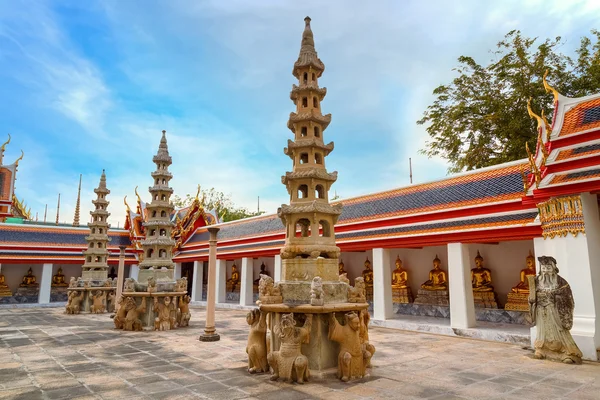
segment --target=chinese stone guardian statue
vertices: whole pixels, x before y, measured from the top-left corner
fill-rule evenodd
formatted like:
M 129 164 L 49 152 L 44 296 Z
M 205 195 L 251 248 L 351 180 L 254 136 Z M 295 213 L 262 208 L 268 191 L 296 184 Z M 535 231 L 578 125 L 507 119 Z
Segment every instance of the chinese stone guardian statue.
M 312 314 L 307 314 L 303 327 L 295 327 L 296 323 L 293 313 L 282 315 L 280 323 L 274 327 L 274 333 L 279 337 L 281 344 L 279 351 L 274 351 L 268 354 L 268 362 L 273 370 L 273 375 L 269 378 L 273 381 L 277 381 L 280 377 L 285 381 L 295 381 L 300 384 L 302 384 L 309 379 L 308 358 L 301 353 L 301 345 L 304 343 L 309 343 L 312 324 Z
M 191 317 L 191 314 L 189 310 L 189 304 L 192 298 L 188 295 L 184 295 L 186 296 L 181 297 L 179 303 L 179 310 L 177 314 L 177 325 L 180 327 L 185 327 L 189 326 L 189 321 Z
M 90 308 L 91 313 L 104 313 L 106 310 L 106 292 L 104 291 L 97 290 L 95 294 L 91 296 L 92 298 L 93 303 Z
M 338 378 L 345 382 L 351 379 L 364 377 L 366 373 L 366 366 L 372 355 L 361 342 L 360 334 L 361 332 L 361 321 L 359 315 L 355 312 L 349 312 L 344 315 L 345 324 L 341 325 L 335 317 L 335 313 L 330 313 L 329 332 L 329 339 L 340 343 L 340 351 L 338 357 Z
M 70 291 L 68 295 L 68 300 L 66 306 L 66 314 L 79 314 L 81 307 L 81 303 L 84 297 L 84 292 Z
M 534 345 L 535 352 L 534 357 L 540 359 L 548 358 L 558 360 L 563 362 L 580 364 L 582 355 L 570 333 L 573 323 L 573 317 L 574 303 L 571 289 L 567 281 L 558 274 L 559 270 L 556 265 L 556 260 L 552 257 L 542 256 L 538 258 L 540 265 L 540 271 L 538 276 L 529 276 L 529 301 L 532 320 L 538 329 Z
M 258 309 L 255 309 L 247 313 L 246 320 L 250 328 L 246 350 L 248 357 L 248 372 L 252 374 L 254 373 L 269 372 L 269 367 L 267 361 L 267 354 L 266 333 L 267 329 L 266 318 L 267 312 L 262 312 Z
M 174 304 L 169 296 L 165 296 L 162 303 L 160 303 L 157 297 L 154 297 L 154 310 L 156 314 L 155 323 L 155 330 L 161 330 L 159 331 L 169 330 L 174 328 L 175 320 L 172 316 L 172 312 L 175 308 Z

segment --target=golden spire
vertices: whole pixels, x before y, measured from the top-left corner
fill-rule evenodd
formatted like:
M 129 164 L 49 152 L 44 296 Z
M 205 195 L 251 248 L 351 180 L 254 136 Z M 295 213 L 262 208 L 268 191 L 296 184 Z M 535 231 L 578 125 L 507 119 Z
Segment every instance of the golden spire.
M 201 188 L 200 184 L 198 184 L 197 188 L 197 192 L 195 198 L 196 202 L 197 201 L 199 200 L 199 196 Z
M 4 152 L 5 150 L 7 145 L 9 144 L 11 139 L 11 135 L 9 133 L 8 135 L 8 139 L 0 148 L 0 166 L 2 163 Z
M 126 210 L 129 215 L 130 212 L 131 211 L 129 206 L 126 200 L 127 198 L 127 194 L 124 198 L 124 205 L 126 206 Z
M 57 209 L 56 220 L 56 225 L 60 224 L 59 223 L 59 218 L 60 202 L 60 194 L 59 192 L 58 197 Z
M 142 201 L 137 190 L 138 186 L 136 186 L 134 190 L 135 194 L 137 198 L 139 211 L 141 214 L 142 210 Z
M 80 178 L 79 182 L 78 191 L 74 216 L 73 226 L 78 227 L 80 224 L 80 196 L 81 190 L 82 174 L 80 174 Z
M 532 98 L 530 97 L 527 103 L 527 109 L 528 113 L 531 118 L 535 118 L 537 121 L 537 125 L 538 123 L 537 129 L 538 129 L 543 126 L 543 121 L 541 117 L 533 112 L 531 108 L 531 102 Z
M 18 158 L 17 159 L 14 164 L 15 164 L 15 171 L 18 167 L 19 161 L 23 159 L 24 155 L 24 153 L 22 149 L 21 152 L 22 153 L 20 157 Z
M 527 195 L 527 193 L 529 189 L 529 183 L 527 177 L 525 173 L 525 168 L 522 166 L 520 171 L 522 179 L 523 185 L 524 195 Z
M 547 68 L 546 70 L 543 77 L 543 84 L 545 89 L 547 93 L 552 92 L 554 97 L 554 101 L 557 102 L 559 97 L 559 95 L 558 91 L 549 85 L 546 79 L 547 75 L 548 75 L 549 71 Z

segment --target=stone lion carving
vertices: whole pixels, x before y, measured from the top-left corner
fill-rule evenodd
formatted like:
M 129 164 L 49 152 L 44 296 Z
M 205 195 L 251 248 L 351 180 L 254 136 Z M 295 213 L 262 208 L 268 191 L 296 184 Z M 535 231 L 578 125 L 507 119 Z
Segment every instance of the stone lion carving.
M 375 353 L 375 346 L 370 343 L 369 340 L 368 327 L 370 320 L 370 315 L 367 310 L 361 310 L 359 314 L 361 324 L 360 327 L 360 339 L 363 352 L 365 356 L 365 367 L 370 369 L 371 365 L 371 358 Z
M 144 313 L 146 310 L 146 298 L 142 296 L 142 300 L 140 306 L 137 306 L 135 299 L 132 297 L 126 297 L 124 301 L 119 309 L 119 313 L 115 318 L 115 325 L 117 328 L 117 317 L 122 309 L 124 313 L 124 320 L 122 325 L 122 329 L 128 331 L 142 331 L 142 323 L 139 317 L 139 313 Z
M 135 290 L 135 283 L 136 283 L 135 279 L 131 278 L 126 278 L 124 284 L 123 292 L 134 292 Z
M 366 288 L 363 277 L 356 277 L 355 280 L 355 287 L 349 287 L 348 296 L 348 302 L 353 303 L 366 303 Z
M 68 300 L 66 306 L 66 314 L 80 314 L 81 303 L 84 297 L 84 291 L 70 291 L 68 294 Z
M 346 283 L 346 284 L 350 285 L 350 282 L 347 276 L 347 273 L 343 273 L 339 275 L 339 281 L 342 282 Z
M 157 297 L 154 297 L 154 309 L 156 314 L 155 323 L 155 330 L 169 330 L 174 328 L 175 322 L 175 318 L 172 317 L 172 312 L 175 308 L 175 304 L 171 300 L 169 296 L 163 297 L 163 303 L 159 302 Z
M 281 344 L 279 351 L 274 351 L 268 354 L 268 363 L 273 368 L 273 373 L 270 379 L 274 381 L 281 377 L 284 381 L 295 381 L 300 384 L 309 379 L 308 358 L 301 353 L 301 345 L 304 343 L 309 343 L 312 323 L 312 314 L 307 314 L 303 328 L 295 327 L 296 323 L 294 319 L 293 313 L 281 315 L 281 322 L 274 327 L 274 334 L 279 337 Z
M 188 283 L 186 277 L 182 277 L 184 278 L 177 279 L 176 282 L 175 288 L 175 292 L 187 292 Z
M 94 295 L 89 296 L 91 297 L 93 302 L 91 306 L 90 307 L 90 311 L 93 313 L 104 313 L 106 310 L 106 295 L 105 291 L 97 290 Z
M 188 294 L 180 298 L 178 305 L 179 309 L 177 315 L 177 325 L 180 327 L 185 327 L 189 326 L 189 321 L 191 317 L 191 314 L 189 310 L 189 303 L 191 302 L 191 298 Z
M 255 373 L 268 372 L 269 368 L 267 360 L 267 354 L 266 333 L 267 329 L 266 318 L 267 312 L 262 312 L 258 309 L 255 309 L 247 313 L 246 320 L 250 328 L 246 350 L 248 357 L 248 372 Z
M 69 284 L 69 288 L 72 288 L 77 287 L 77 281 L 75 277 L 71 277 L 70 280 Z
M 259 289 L 259 299 L 256 304 L 277 304 L 283 301 L 280 290 L 279 285 L 275 284 L 273 279 L 269 276 L 264 274 L 260 274 Z
M 338 355 L 338 378 L 345 382 L 351 379 L 364 377 L 366 373 L 366 366 L 372 355 L 362 346 L 360 336 L 361 321 L 358 315 L 354 312 L 349 312 L 344 315 L 345 324 L 341 326 L 335 317 L 335 313 L 330 313 L 329 334 L 329 339 L 340 343 L 340 351 Z
M 322 306 L 324 303 L 323 295 L 324 296 L 322 280 L 320 276 L 315 276 L 311 284 L 311 297 L 310 304 L 314 306 Z

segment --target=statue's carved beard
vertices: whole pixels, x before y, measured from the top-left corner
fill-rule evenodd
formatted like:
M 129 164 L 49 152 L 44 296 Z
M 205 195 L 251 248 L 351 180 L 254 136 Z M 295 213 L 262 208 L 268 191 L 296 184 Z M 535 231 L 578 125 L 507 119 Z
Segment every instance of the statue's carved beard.
M 540 287 L 545 288 L 553 289 L 557 287 L 557 276 L 554 272 L 546 273 L 542 273 L 544 272 L 540 273 L 540 277 L 539 281 L 540 283 Z

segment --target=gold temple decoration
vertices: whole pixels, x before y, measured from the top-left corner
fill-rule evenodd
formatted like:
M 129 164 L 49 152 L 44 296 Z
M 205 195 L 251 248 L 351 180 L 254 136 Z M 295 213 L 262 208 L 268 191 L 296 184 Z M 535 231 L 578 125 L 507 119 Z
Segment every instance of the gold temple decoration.
M 530 187 L 524 167 L 522 167 L 520 171 L 523 183 L 524 195 L 526 196 L 528 191 Z
M 130 207 L 127 202 L 127 194 L 124 198 L 124 205 L 126 206 L 126 210 L 128 214 L 129 214 L 131 210 Z
M 28 208 L 24 201 L 19 200 L 16 196 L 16 195 L 13 194 L 13 204 L 22 214 L 24 218 L 31 220 L 32 218 L 31 212 L 31 208 L 30 207 Z
M 24 153 L 22 149 L 21 151 L 21 156 L 18 158 L 17 159 L 14 164 L 15 164 L 15 169 L 18 168 L 19 162 L 20 161 L 23 159 L 24 155 Z
M 541 173 L 536 163 L 533 155 L 530 150 L 527 142 L 525 144 L 526 150 L 528 157 L 531 170 L 532 171 L 530 173 L 534 174 L 535 180 L 536 188 L 539 188 L 539 184 L 541 183 Z
M 585 233 L 585 228 L 581 198 L 578 196 L 571 196 L 552 198 L 542 203 L 538 204 L 540 218 L 544 240 L 548 237 L 553 238 L 557 236 L 561 237 L 565 236 L 569 233 L 576 237 L 579 233 Z
M 542 109 L 541 117 L 544 123 L 546 131 L 546 141 L 549 142 L 550 142 L 550 140 L 552 132 L 552 127 L 544 114 L 544 110 Z
M 558 91 L 549 85 L 546 79 L 549 72 L 549 71 L 547 68 L 546 70 L 543 77 L 543 84 L 546 91 L 548 93 L 552 92 L 554 97 L 554 101 L 555 103 L 558 102 L 559 95 Z
M 3 156 L 4 153 L 7 145 L 10 143 L 11 139 L 11 135 L 9 133 L 8 135 L 8 140 L 0 146 L 0 164 L 2 164 Z

